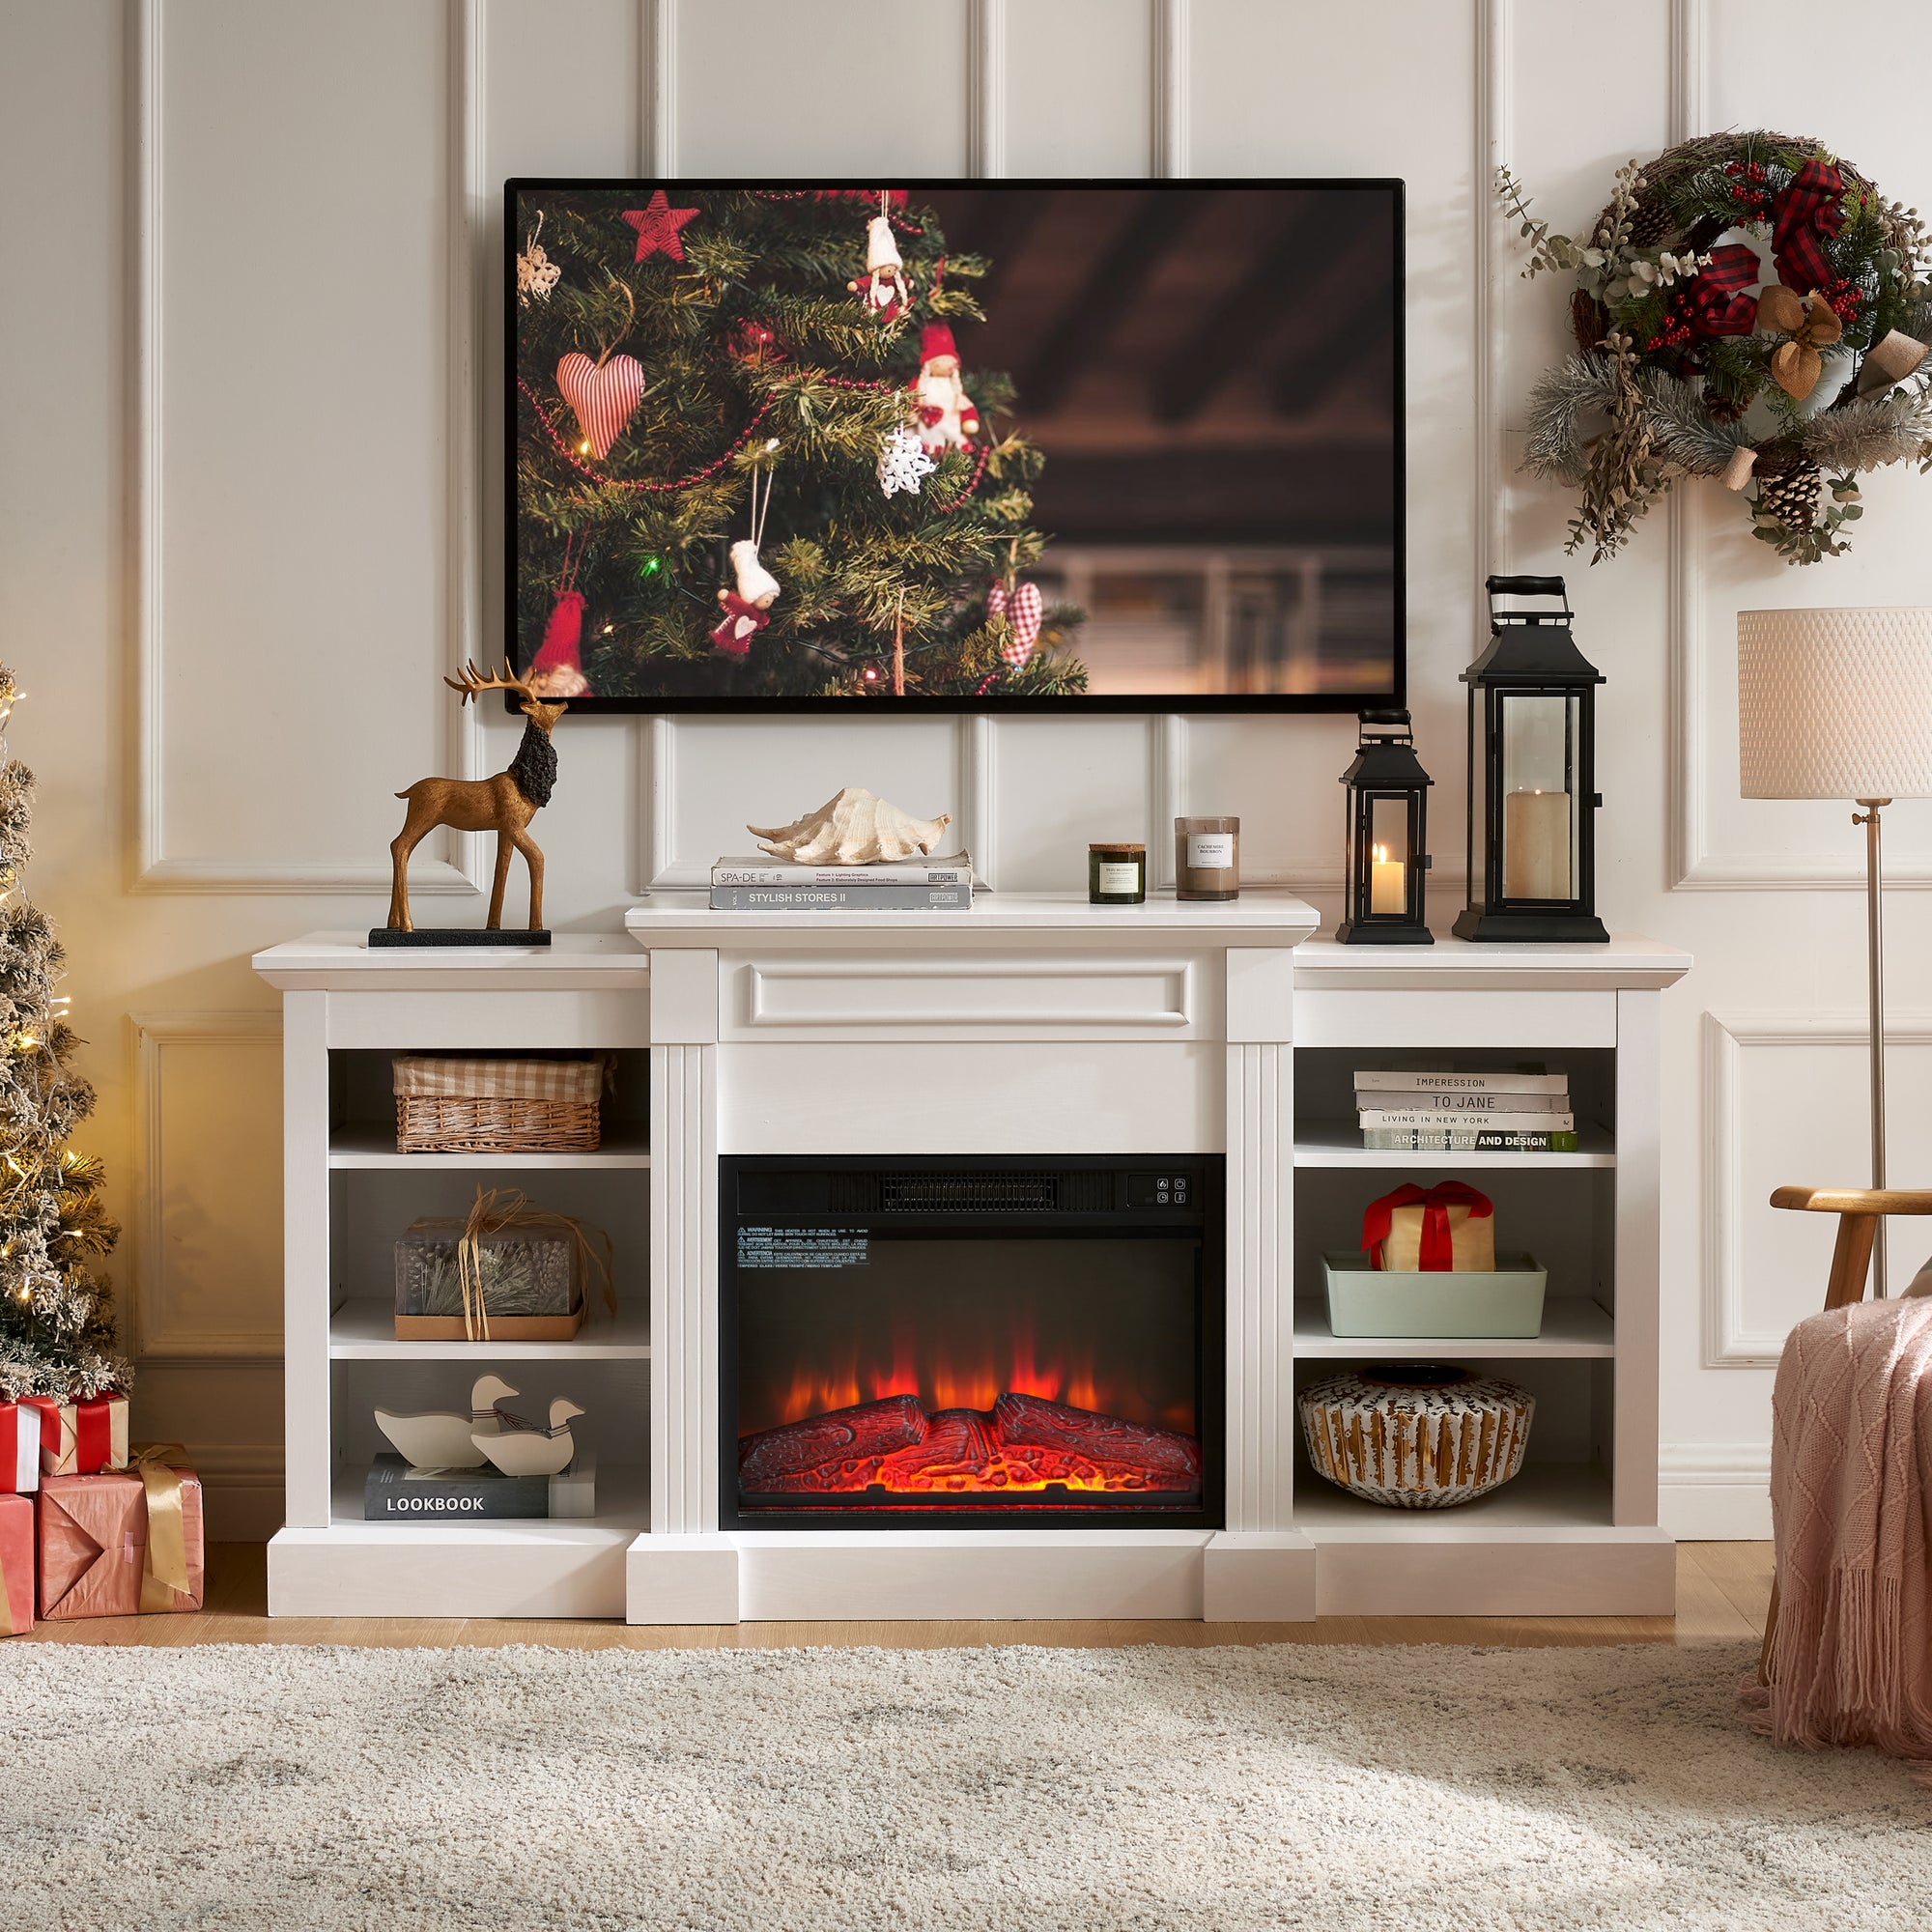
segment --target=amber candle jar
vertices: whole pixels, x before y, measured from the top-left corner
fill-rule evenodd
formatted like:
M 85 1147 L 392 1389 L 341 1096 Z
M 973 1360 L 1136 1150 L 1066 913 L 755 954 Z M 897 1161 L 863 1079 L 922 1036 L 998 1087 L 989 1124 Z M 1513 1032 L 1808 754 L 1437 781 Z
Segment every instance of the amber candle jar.
M 1230 900 L 1238 896 L 1239 818 L 1231 816 L 1178 818 L 1175 822 L 1177 898 L 1183 900 Z
M 1146 846 L 1140 843 L 1099 842 L 1090 844 L 1090 902 L 1098 905 L 1130 905 L 1143 903 L 1146 895 Z

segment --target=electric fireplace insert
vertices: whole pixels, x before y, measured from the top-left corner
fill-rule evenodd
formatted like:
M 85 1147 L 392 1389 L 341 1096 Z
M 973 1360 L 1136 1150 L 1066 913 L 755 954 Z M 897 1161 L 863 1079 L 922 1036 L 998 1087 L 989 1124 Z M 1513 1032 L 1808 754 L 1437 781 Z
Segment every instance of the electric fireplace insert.
M 1223 1520 L 1221 1350 L 1224 1296 L 1223 1160 L 1218 1155 L 939 1158 L 733 1156 L 721 1159 L 722 1523 L 726 1527 L 1221 1527 Z

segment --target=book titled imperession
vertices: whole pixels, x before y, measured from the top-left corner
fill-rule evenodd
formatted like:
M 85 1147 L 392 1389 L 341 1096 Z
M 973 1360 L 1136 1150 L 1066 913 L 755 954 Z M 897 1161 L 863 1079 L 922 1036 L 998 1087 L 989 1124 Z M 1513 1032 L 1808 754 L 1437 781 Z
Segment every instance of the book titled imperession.
M 1406 1094 L 1463 1092 L 1472 1094 L 1568 1094 L 1568 1073 L 1561 1068 L 1549 1069 L 1542 1063 L 1527 1063 L 1509 1067 L 1443 1066 L 1360 1069 L 1353 1076 L 1358 1093 Z

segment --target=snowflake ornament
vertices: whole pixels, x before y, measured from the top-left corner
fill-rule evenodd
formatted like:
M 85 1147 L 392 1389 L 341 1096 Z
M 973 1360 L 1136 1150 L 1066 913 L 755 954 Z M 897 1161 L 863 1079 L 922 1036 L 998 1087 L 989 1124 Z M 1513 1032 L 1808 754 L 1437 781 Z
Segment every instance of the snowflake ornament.
M 520 305 L 527 306 L 532 297 L 546 302 L 561 275 L 560 266 L 551 262 L 537 238 L 541 232 L 543 213 L 539 211 L 537 222 L 525 251 L 517 256 L 517 292 Z
M 937 468 L 933 458 L 927 454 L 916 430 L 901 424 L 883 440 L 876 472 L 883 494 L 888 498 L 897 491 L 918 496 L 922 479 Z

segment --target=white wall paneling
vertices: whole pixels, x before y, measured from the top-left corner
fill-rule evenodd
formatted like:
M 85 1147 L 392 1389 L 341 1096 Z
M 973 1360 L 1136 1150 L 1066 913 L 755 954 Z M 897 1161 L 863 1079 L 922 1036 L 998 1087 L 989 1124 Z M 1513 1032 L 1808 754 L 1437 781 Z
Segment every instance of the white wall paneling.
M 1152 89 L 1150 119 L 1149 172 L 1153 178 L 1183 179 L 1189 174 L 1190 0 L 1152 0 Z
M 1862 1013 L 1805 1010 L 1703 1014 L 1703 1366 L 1711 1368 L 1774 1368 L 1789 1327 L 1822 1306 L 1836 1217 L 1774 1210 L 1767 1200 L 1776 1185 L 1868 1186 L 1868 1034 Z M 1889 1149 L 1891 1173 L 1917 1177 L 1932 1172 L 1932 1124 L 1911 1101 L 1932 1074 L 1932 1012 L 1894 1011 L 1888 1014 L 1887 1037 L 1890 1091 Z M 1901 1291 L 1932 1240 L 1932 1223 L 1893 1221 L 1892 1292 Z
M 639 95 L 638 170 L 645 178 L 669 176 L 677 170 L 677 40 L 678 0 L 639 0 Z
M 280 1018 L 271 1012 L 172 1012 L 131 1014 L 136 1065 L 137 1143 L 134 1290 L 127 1342 L 141 1359 L 276 1359 L 282 1350 L 277 1289 L 280 1275 L 280 1123 L 273 1065 L 280 1049 Z
M 451 710 L 434 674 L 477 650 L 479 522 L 476 212 L 483 193 L 476 105 L 482 47 L 477 0 L 447 0 L 440 12 L 347 5 L 326 15 L 206 0 L 190 8 L 138 0 L 128 14 L 135 107 L 135 329 L 133 337 L 135 873 L 137 893 L 365 893 L 386 890 L 390 809 L 363 787 L 323 793 L 292 781 L 273 750 L 313 706 L 355 721 L 366 749 L 393 753 L 396 767 L 447 759 L 471 774 L 482 736 L 474 712 Z M 353 348 L 325 358 L 341 408 L 312 407 L 326 346 L 368 325 L 358 294 L 373 273 L 425 298 L 431 324 L 387 370 L 347 368 Z M 416 113 L 388 119 L 389 146 L 364 131 L 360 184 L 340 184 L 308 145 L 340 128 L 333 86 L 376 71 Z M 448 833 L 412 869 L 412 889 L 429 895 L 477 892 L 479 841 Z M 211 66 L 211 57 L 304 76 L 311 91 L 300 101 Z M 355 186 L 394 186 L 384 212 L 414 203 L 417 223 L 357 221 Z M 326 509 L 303 497 L 303 471 L 332 462 L 357 473 Z M 384 689 L 412 654 L 435 711 Z M 387 412 L 428 402 L 412 437 Z M 167 107 L 171 73 L 195 97 L 179 114 Z M 246 261 L 251 281 L 232 284 L 214 263 Z M 429 265 L 404 270 L 412 242 L 429 244 Z M 236 234 L 253 228 L 276 238 L 261 249 Z M 193 42 L 185 60 L 170 52 L 174 31 Z M 288 640 L 286 652 L 260 651 L 265 635 Z M 187 401 L 170 406 L 171 381 L 188 385 Z M 234 757 L 238 735 L 262 749 Z M 358 561 L 339 569 L 331 544 Z M 176 321 L 173 290 L 191 313 Z

